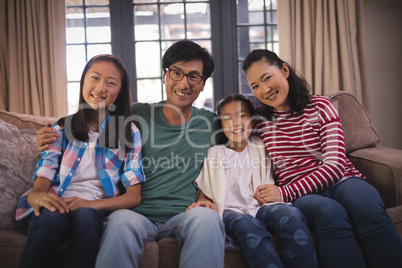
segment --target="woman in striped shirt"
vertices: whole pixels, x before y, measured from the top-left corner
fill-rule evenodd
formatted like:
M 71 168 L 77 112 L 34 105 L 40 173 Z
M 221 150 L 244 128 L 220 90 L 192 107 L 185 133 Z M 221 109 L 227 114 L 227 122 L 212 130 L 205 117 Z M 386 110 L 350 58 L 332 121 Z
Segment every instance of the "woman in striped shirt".
M 366 182 L 363 176 L 346 157 L 344 140 L 341 123 L 336 109 L 328 98 L 321 96 L 311 96 L 309 92 L 310 88 L 307 82 L 290 65 L 283 61 L 273 52 L 261 48 L 249 53 L 242 65 L 248 83 L 254 95 L 260 103 L 256 110 L 262 116 L 257 126 L 258 131 L 264 142 L 273 164 L 277 185 L 263 185 L 259 187 L 256 197 L 261 204 L 280 201 L 290 202 L 304 212 L 309 225 L 315 232 L 317 239 L 317 253 L 321 267 L 398 267 L 402 262 L 402 241 L 393 223 L 386 213 L 384 205 L 376 189 Z

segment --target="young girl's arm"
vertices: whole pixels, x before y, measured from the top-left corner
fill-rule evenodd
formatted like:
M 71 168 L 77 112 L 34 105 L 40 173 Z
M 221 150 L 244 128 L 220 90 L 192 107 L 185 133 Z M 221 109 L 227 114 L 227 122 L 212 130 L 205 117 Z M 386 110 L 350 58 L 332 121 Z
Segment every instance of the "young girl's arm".
M 93 200 L 87 200 L 77 197 L 73 197 L 64 199 L 66 202 L 70 210 L 74 211 L 75 210 L 82 207 L 90 207 L 98 210 L 113 211 L 119 209 L 128 208 L 132 208 L 138 206 L 141 201 L 141 184 L 137 184 L 127 188 L 124 194 L 116 197 L 110 198 L 101 199 Z
M 209 198 L 200 190 L 198 196 L 197 201 L 189 206 L 186 210 L 187 211 L 195 207 L 204 207 L 212 209 L 216 211 L 218 211 L 217 206 L 213 203 L 211 199 Z
M 27 200 L 30 205 L 34 208 L 34 212 L 36 216 L 40 216 L 40 208 L 43 207 L 53 212 L 57 211 L 62 214 L 67 212 L 68 214 L 69 210 L 66 202 L 56 194 L 52 193 L 48 193 L 52 182 L 44 178 L 38 177 L 35 181 L 32 191 L 28 195 Z

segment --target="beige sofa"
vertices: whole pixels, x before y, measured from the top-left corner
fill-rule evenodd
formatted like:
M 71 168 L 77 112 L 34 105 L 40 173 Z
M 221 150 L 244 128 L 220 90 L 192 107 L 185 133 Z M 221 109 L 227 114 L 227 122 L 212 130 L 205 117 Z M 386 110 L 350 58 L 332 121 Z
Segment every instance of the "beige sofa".
M 31 177 L 35 166 L 39 158 L 39 154 L 35 144 L 36 131 L 48 120 L 54 122 L 56 118 L 45 118 L 0 111 L 0 267 L 16 267 L 21 250 L 27 235 L 27 221 L 15 222 L 14 215 L 19 196 L 32 186 L 33 181 Z M 367 176 L 367 181 L 378 189 L 386 205 L 388 212 L 402 237 L 402 150 L 398 150 L 379 146 L 380 138 L 365 109 L 350 93 L 338 92 L 328 96 L 333 101 L 339 112 L 344 130 L 347 152 L 350 159 L 363 174 Z M 179 253 L 176 241 L 172 239 L 163 239 L 160 241 L 146 244 L 144 253 L 141 260 L 140 267 L 178 267 Z M 225 267 L 245 267 L 239 252 L 225 251 Z M 63 260 L 65 244 L 60 251 L 60 264 Z M 276 245 L 275 236 L 272 242 Z

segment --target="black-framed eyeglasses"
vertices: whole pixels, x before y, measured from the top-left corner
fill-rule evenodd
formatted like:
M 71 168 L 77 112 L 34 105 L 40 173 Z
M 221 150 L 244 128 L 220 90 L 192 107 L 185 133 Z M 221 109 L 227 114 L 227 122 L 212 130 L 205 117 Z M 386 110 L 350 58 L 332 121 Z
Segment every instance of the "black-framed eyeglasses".
M 205 78 L 202 76 L 195 73 L 193 73 L 185 74 L 183 71 L 176 69 L 165 68 L 168 73 L 170 78 L 171 79 L 175 81 L 181 81 L 185 76 L 187 77 L 187 81 L 189 85 L 199 85 Z

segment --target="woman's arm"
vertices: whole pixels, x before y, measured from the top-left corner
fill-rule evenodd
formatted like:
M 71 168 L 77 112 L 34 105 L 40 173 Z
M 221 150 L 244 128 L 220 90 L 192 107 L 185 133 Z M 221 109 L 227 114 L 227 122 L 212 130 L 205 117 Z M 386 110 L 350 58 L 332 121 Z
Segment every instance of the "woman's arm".
M 320 97 L 316 102 L 316 109 L 319 116 L 319 135 L 321 150 L 320 160 L 321 164 L 317 169 L 307 175 L 288 184 L 279 187 L 283 201 L 290 202 L 306 194 L 320 192 L 330 187 L 343 178 L 345 171 L 347 160 L 344 140 L 342 128 L 339 116 L 334 106 L 330 100 L 324 97 Z

